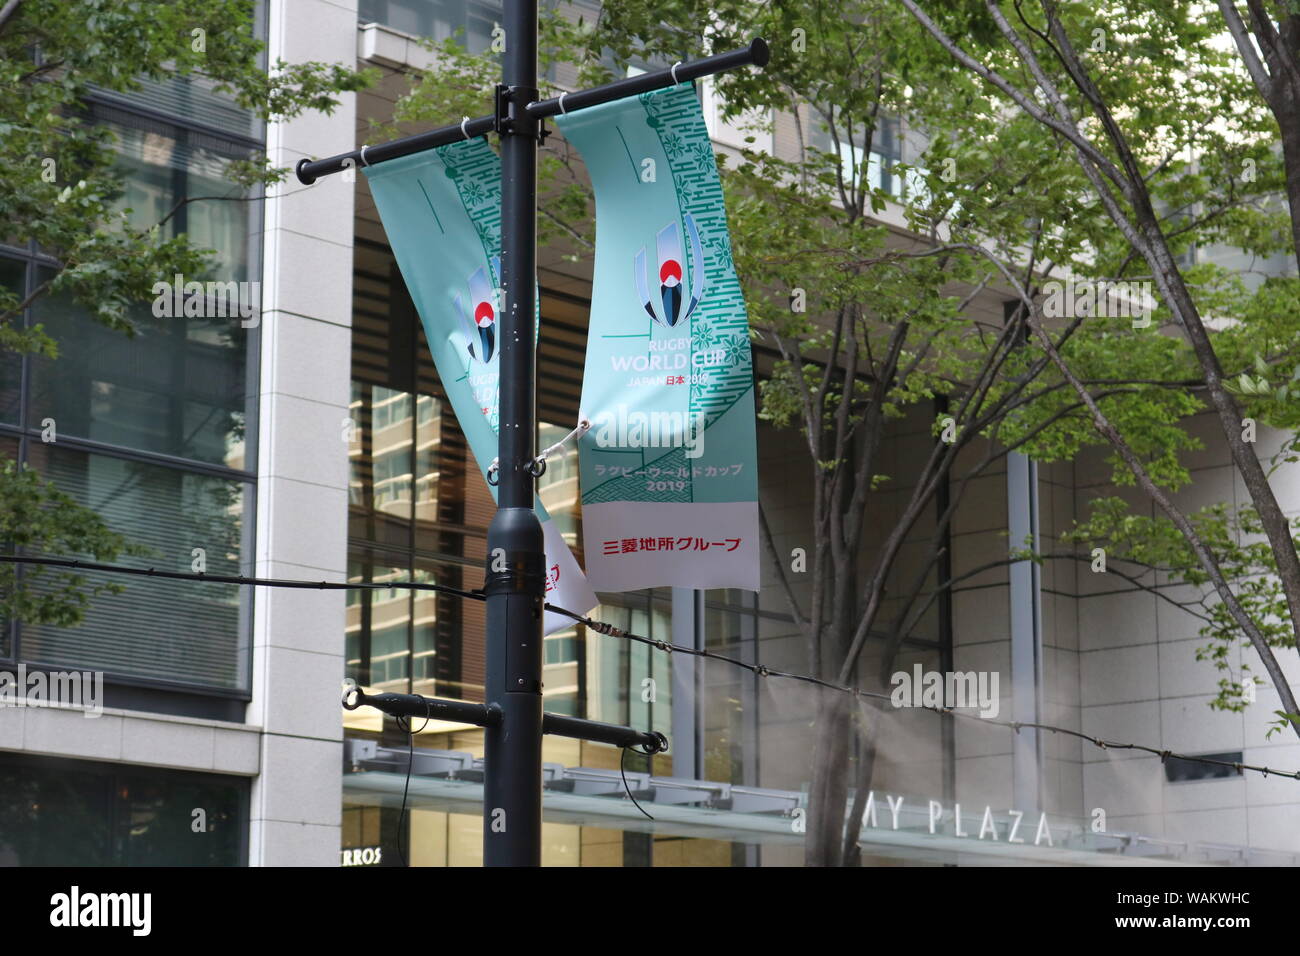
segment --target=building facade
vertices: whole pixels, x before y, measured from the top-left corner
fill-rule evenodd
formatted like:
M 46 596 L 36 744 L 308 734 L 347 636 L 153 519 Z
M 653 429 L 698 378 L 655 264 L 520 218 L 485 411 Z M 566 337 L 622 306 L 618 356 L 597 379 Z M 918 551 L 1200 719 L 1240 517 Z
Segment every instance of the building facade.
M 273 189 L 263 202 L 192 204 L 174 225 L 220 251 L 224 278 L 261 283 L 258 321 L 159 321 L 129 344 L 55 302 L 32 313 L 72 344 L 55 363 L 11 362 L 0 380 L 0 452 L 38 469 L 153 551 L 128 561 L 187 571 L 202 551 L 207 570 L 368 586 L 339 592 L 131 579 L 122 594 L 98 598 L 81 628 L 10 626 L 0 637 L 0 665 L 103 672 L 103 716 L 49 708 L 0 708 L 0 864 L 196 862 L 223 865 L 466 865 L 481 862 L 482 731 L 433 721 L 409 736 L 375 711 L 339 708 L 341 678 L 378 690 L 480 700 L 484 681 L 483 607 L 472 600 L 378 585 L 423 581 L 480 587 L 492 504 L 441 386 L 363 175 Z M 1030 535 L 1046 548 L 1111 487 L 1111 469 L 1100 452 L 1044 466 L 1010 454 L 964 487 L 938 573 L 959 582 L 924 613 L 893 661 L 896 671 L 997 673 L 1000 717 L 1285 769 L 1300 766 L 1300 747 L 1264 733 L 1275 691 L 1240 715 L 1210 710 L 1220 672 L 1197 656 L 1199 621 L 1160 597 L 1072 559 L 984 567 Z M 547 737 L 543 863 L 557 865 L 799 865 L 816 702 L 810 689 L 714 661 L 677 656 L 574 626 L 545 638 L 546 709 L 665 732 L 672 750 L 649 763 L 604 746 Z M 1098 748 L 1072 736 L 998 727 L 908 708 L 882 709 L 862 845 L 864 864 L 1293 864 L 1300 849 L 1293 779 L 1207 775 L 1201 767 Z M 222 157 L 261 148 L 281 167 L 365 144 L 419 71 L 437 67 L 418 39 L 463 33 L 472 51 L 488 47 L 499 6 L 454 0 L 269 0 L 262 19 L 271 59 L 371 65 L 382 79 L 335 110 L 262 127 L 211 92 L 175 84 L 92 104 L 119 133 L 135 210 L 156 217 L 212 179 Z M 637 633 L 799 673 L 809 669 L 802 639 L 767 561 L 761 592 L 668 589 L 604 596 L 593 616 Z M 591 282 L 590 264 L 540 251 L 541 318 L 538 409 L 544 446 L 573 428 L 578 412 Z M 794 436 L 759 423 L 760 493 L 780 556 L 810 547 L 806 464 L 789 452 Z M 892 427 L 885 448 L 885 509 L 900 508 L 933 438 L 934 409 L 921 409 Z M 580 556 L 577 469 L 571 456 L 551 461 L 539 494 Z M 1211 423 L 1195 422 L 1205 440 L 1184 503 L 1240 497 Z M 908 186 L 886 164 L 915 158 L 909 133 L 888 122 L 870 152 L 875 183 L 899 196 Z M 46 265 L 37 250 L 0 246 L 0 281 L 30 290 Z M 911 533 L 895 575 L 902 582 L 919 571 L 936 524 L 930 515 Z M 700 91 L 717 148 L 737 150 L 746 132 L 720 120 L 708 83 Z M 778 115 L 760 146 L 793 157 L 798 125 Z M 1300 476 L 1284 468 L 1275 478 L 1288 513 L 1300 507 Z M 992 292 L 974 301 L 972 314 L 1000 319 L 1007 305 Z M 877 214 L 906 241 L 901 206 Z M 776 354 L 756 343 L 757 372 L 770 372 Z M 868 650 L 863 679 L 882 666 Z

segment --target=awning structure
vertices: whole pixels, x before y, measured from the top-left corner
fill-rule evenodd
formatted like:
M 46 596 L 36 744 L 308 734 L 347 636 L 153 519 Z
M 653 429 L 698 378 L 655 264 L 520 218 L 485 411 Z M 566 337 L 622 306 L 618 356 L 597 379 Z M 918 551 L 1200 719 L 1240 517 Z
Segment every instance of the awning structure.
M 1297 854 L 1227 845 L 1163 840 L 1132 833 L 1093 833 L 1084 823 L 1053 815 L 1042 821 L 1038 813 L 993 812 L 991 808 L 963 809 L 959 827 L 951 805 L 945 806 L 940 820 L 928 800 L 884 795 L 876 794 L 875 826 L 868 814 L 859 840 L 864 855 L 924 864 L 1088 866 L 1300 866 Z M 642 772 L 626 772 L 627 786 L 655 820 L 647 819 L 628 798 L 621 774 L 614 770 L 545 764 L 543 818 L 548 822 L 752 844 L 802 844 L 804 837 L 797 829 L 798 811 L 806 807 L 806 793 L 652 775 Z M 418 749 L 414 753 L 408 796 L 408 807 L 474 815 L 482 814 L 483 761 L 466 752 Z M 344 806 L 400 807 L 406 780 L 408 749 L 379 747 L 373 740 L 345 740 Z

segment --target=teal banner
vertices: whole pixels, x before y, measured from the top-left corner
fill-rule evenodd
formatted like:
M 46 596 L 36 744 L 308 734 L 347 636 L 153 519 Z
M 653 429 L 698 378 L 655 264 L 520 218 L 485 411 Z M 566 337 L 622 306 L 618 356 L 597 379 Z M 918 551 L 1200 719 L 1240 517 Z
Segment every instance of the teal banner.
M 747 313 L 732 259 L 723 195 L 710 137 L 693 87 L 685 84 L 556 117 L 557 126 L 582 155 L 593 184 L 597 208 L 594 281 L 581 413 L 592 424 L 580 441 L 581 500 L 588 579 L 598 591 L 622 591 L 661 586 L 760 589 L 754 385 Z
M 385 162 L 365 169 L 376 204 L 403 277 L 418 311 L 439 377 L 484 478 L 498 452 L 499 398 L 500 219 L 501 199 L 499 158 L 482 137 Z M 598 602 L 565 540 L 538 499 L 536 509 L 545 533 L 548 602 L 584 614 Z M 546 633 L 574 625 L 571 619 L 546 612 Z

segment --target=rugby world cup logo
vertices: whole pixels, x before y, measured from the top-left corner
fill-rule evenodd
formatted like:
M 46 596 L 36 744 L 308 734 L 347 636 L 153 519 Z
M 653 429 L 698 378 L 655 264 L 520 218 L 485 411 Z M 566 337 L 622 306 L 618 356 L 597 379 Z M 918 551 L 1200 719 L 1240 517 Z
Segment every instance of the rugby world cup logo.
M 468 343 L 467 349 L 471 357 L 483 364 L 489 363 L 496 353 L 496 309 L 494 305 L 494 290 L 486 269 L 481 267 L 468 276 L 469 305 L 461 294 L 457 293 L 455 300 L 462 330 Z M 499 271 L 499 259 L 494 257 L 492 261 L 493 271 Z
M 685 321 L 691 316 L 703 297 L 705 290 L 703 250 L 696 221 L 689 213 L 684 218 L 689 243 L 691 287 L 689 301 L 685 296 L 685 274 L 683 264 L 683 248 L 677 222 L 671 222 L 657 232 L 658 284 L 657 294 L 652 296 L 647 269 L 646 250 L 643 246 L 634 258 L 634 271 L 637 290 L 646 311 L 652 320 L 667 328 L 672 328 Z

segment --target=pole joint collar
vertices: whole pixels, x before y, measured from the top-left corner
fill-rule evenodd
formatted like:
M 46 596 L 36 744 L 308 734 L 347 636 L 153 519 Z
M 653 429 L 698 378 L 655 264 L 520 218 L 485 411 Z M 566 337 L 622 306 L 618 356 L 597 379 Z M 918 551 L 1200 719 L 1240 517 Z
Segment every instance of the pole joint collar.
M 500 593 L 521 593 L 536 596 L 540 599 L 543 594 L 546 580 L 544 554 L 531 552 L 507 551 L 502 555 L 496 556 L 489 553 L 483 589 L 483 593 L 489 596 Z
M 530 115 L 527 109 L 528 105 L 537 99 L 538 91 L 535 87 L 509 86 L 498 82 L 494 89 L 494 130 L 499 135 L 518 135 L 531 137 L 542 143 L 549 133 L 542 122 Z

